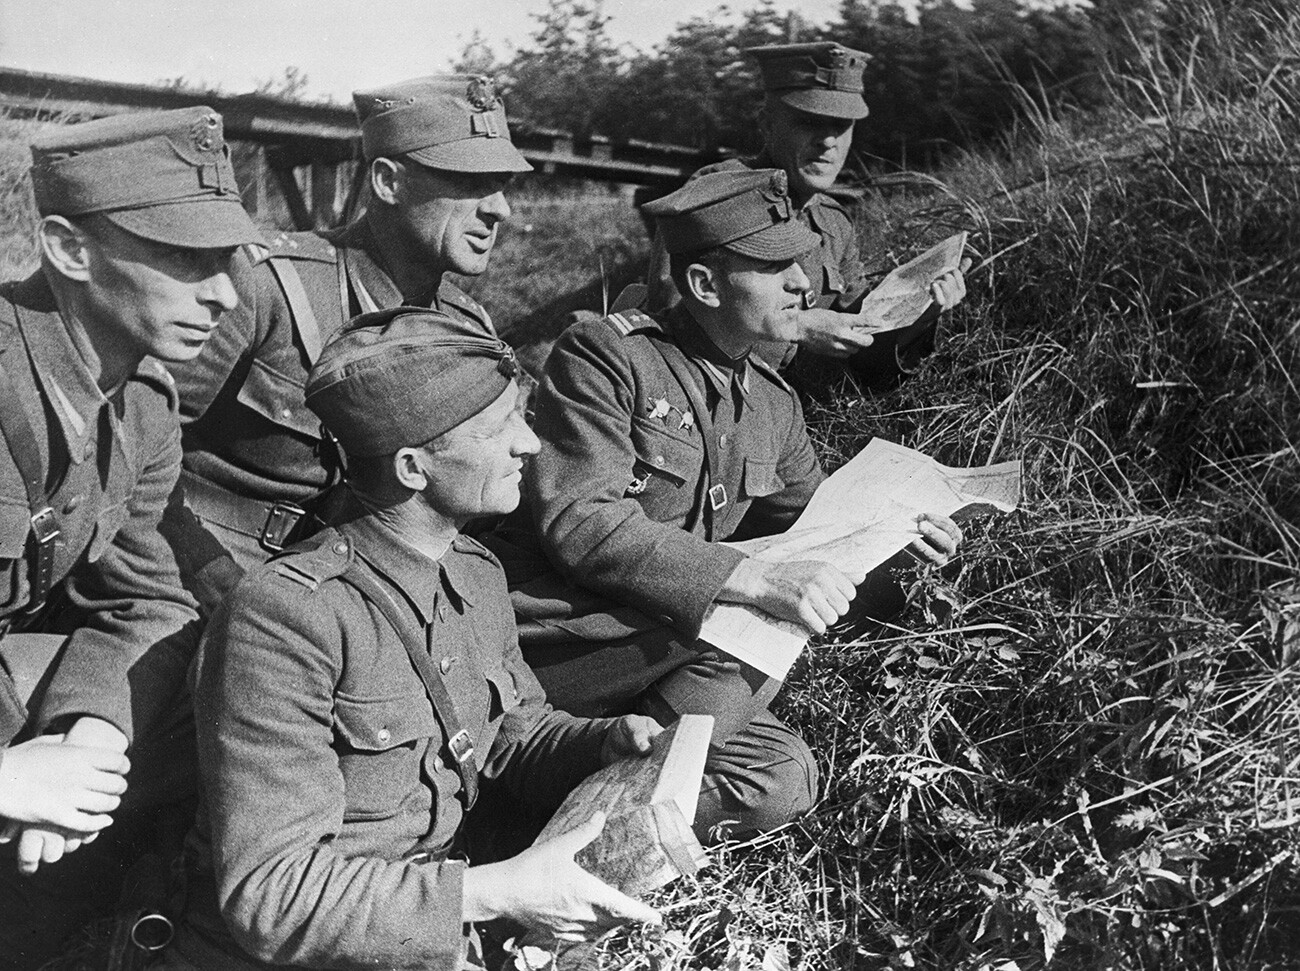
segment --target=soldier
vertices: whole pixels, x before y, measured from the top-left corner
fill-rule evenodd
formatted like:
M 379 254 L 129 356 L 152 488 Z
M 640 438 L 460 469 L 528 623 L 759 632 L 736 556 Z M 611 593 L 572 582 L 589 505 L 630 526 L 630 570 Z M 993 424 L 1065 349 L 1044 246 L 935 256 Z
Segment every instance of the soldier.
M 798 259 L 809 280 L 807 305 L 814 310 L 801 318 L 797 339 L 799 350 L 840 360 L 869 387 L 883 389 L 899 383 L 933 348 L 939 313 L 956 305 L 965 296 L 964 269 L 943 275 L 932 284 L 933 307 L 908 328 L 872 336 L 870 319 L 859 317 L 861 301 L 871 287 L 859 252 L 856 230 L 844 204 L 830 193 L 847 160 L 856 122 L 867 116 L 862 76 L 869 55 L 829 42 L 761 46 L 746 51 L 758 61 L 766 94 L 760 118 L 765 147 L 753 161 L 730 160 L 700 169 L 693 178 L 709 172 L 771 167 L 785 170 L 799 221 L 818 236 L 818 244 Z M 661 240 L 656 240 L 650 260 L 648 306 L 652 312 L 667 310 L 681 299 L 668 271 L 669 258 Z M 787 363 L 793 351 L 787 343 L 764 353 L 770 361 Z
M 133 838 L 148 834 L 158 804 L 184 794 L 193 766 L 192 739 L 175 731 L 185 674 L 196 637 L 195 604 L 181 587 L 175 559 L 158 532 L 160 516 L 180 472 L 181 452 L 177 394 L 164 366 L 195 358 L 238 299 L 228 272 L 236 247 L 261 239 L 240 204 L 219 115 L 205 107 L 130 115 L 56 128 L 34 141 L 32 177 L 39 214 L 40 271 L 0 288 L 0 580 L 0 745 L 0 811 L 7 820 L 0 868 L 0 966 L 30 969 L 46 962 L 69 932 L 113 907 Z
M 203 357 L 175 372 L 181 398 L 185 456 L 182 480 L 187 502 L 240 568 L 248 569 L 282 546 L 313 501 L 340 477 L 334 451 L 302 398 L 307 372 L 324 342 L 355 314 L 404 305 L 432 307 L 455 319 L 466 334 L 495 335 L 488 312 L 444 277 L 449 273 L 474 276 L 486 270 L 500 222 L 511 214 L 504 191 L 513 174 L 532 169 L 512 144 L 503 105 L 488 78 L 452 74 L 421 78 L 354 95 L 368 170 L 366 212 L 339 232 L 287 234 L 270 239 L 271 257 L 236 280 L 247 308 L 217 335 Z M 185 573 L 201 576 L 218 598 L 239 574 L 217 548 L 191 541 L 192 561 L 181 564 Z
M 546 558 L 529 562 L 527 539 L 511 547 L 504 536 L 492 538 L 508 565 L 524 654 L 557 708 L 591 716 L 641 711 L 665 725 L 688 713 L 714 715 L 715 732 L 696 818 L 697 834 L 706 840 L 715 825 L 729 821 L 737 833 L 771 829 L 810 807 L 816 792 L 816 764 L 806 745 L 767 710 L 779 684 L 697 640 L 705 612 L 717 601 L 750 604 L 818 633 L 846 612 L 864 575 L 848 576 L 817 562 L 765 563 L 718 542 L 780 532 L 795 520 L 823 478 L 796 396 L 778 374 L 750 352 L 764 342 L 793 337 L 808 277 L 796 259 L 819 240 L 797 217 L 781 170 L 743 170 L 706 174 L 644 209 L 656 218 L 683 301 L 661 318 L 631 311 L 573 325 L 551 351 L 537 395 L 535 426 L 542 447 L 528 478 L 533 534 Z M 937 563 L 946 562 L 961 537 L 956 525 L 942 516 L 920 522 L 916 551 Z
M 284 964 L 303 967 L 455 968 L 477 963 L 471 923 L 505 916 L 549 935 L 585 936 L 626 920 L 658 922 L 656 912 L 606 885 L 574 864 L 573 853 L 600 833 L 601 820 L 499 863 L 465 862 L 463 829 L 482 783 L 514 796 L 517 814 L 549 815 L 577 782 L 612 758 L 646 754 L 657 725 L 645 717 L 592 721 L 553 711 L 520 654 L 504 578 L 493 556 L 457 530 L 472 518 L 508 513 L 518 504 L 522 465 L 538 444 L 522 417 L 513 353 L 495 337 L 463 336 L 458 323 L 437 311 L 403 308 L 359 316 L 327 344 L 307 384 L 306 401 L 341 442 L 349 461 L 346 505 L 331 527 L 251 572 L 217 613 L 199 651 L 196 700 L 200 761 L 205 794 L 193 843 L 200 861 L 169 968 L 252 969 Z

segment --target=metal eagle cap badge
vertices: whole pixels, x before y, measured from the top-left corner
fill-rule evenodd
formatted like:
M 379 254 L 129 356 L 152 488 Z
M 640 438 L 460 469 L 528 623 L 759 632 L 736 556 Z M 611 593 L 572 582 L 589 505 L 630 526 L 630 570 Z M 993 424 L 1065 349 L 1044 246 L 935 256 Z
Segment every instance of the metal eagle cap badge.
M 470 80 L 466 90 L 466 99 L 477 111 L 490 111 L 497 107 L 499 99 L 495 89 L 495 82 L 493 78 L 486 76 L 477 76 Z

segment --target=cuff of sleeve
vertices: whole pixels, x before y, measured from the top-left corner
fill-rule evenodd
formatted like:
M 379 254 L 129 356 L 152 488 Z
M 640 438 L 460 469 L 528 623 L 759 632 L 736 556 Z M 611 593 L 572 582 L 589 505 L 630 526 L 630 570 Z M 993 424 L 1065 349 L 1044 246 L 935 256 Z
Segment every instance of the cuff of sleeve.
M 430 966 L 459 967 L 465 948 L 464 899 L 464 875 L 468 864 L 461 860 L 446 860 L 441 862 L 419 865 L 423 899 L 419 911 L 419 919 L 424 927 L 428 950 L 434 954 L 444 955 L 451 959 L 444 962 L 430 961 Z
M 675 626 L 693 640 L 698 638 L 705 615 L 728 579 L 746 556 L 738 550 L 714 543 L 701 543 L 702 548 L 692 567 L 683 573 L 682 600 L 669 611 Z

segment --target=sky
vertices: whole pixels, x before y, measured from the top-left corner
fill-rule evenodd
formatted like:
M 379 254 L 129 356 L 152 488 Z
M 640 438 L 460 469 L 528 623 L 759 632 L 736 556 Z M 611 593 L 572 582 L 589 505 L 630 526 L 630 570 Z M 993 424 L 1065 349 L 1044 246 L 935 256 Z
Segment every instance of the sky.
M 194 85 L 218 85 L 229 94 L 250 90 L 260 81 L 282 77 L 286 67 L 295 66 L 307 74 L 309 95 L 329 95 L 346 103 L 351 91 L 446 69 L 477 28 L 499 56 L 527 40 L 536 23 L 530 15 L 547 9 L 545 0 L 307 0 L 0 0 L 0 65 L 50 73 L 141 83 L 183 77 Z M 721 0 L 604 0 L 614 42 L 647 50 L 663 40 L 680 21 L 715 11 Z M 780 11 L 796 7 L 806 20 L 818 25 L 834 18 L 839 0 L 776 0 Z M 732 11 L 754 6 L 757 0 L 729 0 Z

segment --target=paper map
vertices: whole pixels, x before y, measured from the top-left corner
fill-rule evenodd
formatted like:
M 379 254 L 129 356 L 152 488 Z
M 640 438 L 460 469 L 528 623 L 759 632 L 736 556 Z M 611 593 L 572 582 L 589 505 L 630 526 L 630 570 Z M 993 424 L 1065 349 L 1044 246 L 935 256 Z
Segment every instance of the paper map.
M 873 570 L 912 542 L 919 534 L 915 521 L 922 511 L 944 515 L 960 520 L 980 513 L 1013 511 L 1019 502 L 1021 465 L 1017 460 L 979 468 L 947 468 L 923 453 L 875 438 L 861 452 L 822 483 L 799 518 L 785 533 L 730 545 L 755 558 L 776 562 L 802 559 L 822 561 L 846 570 Z M 705 616 L 700 638 L 772 677 L 782 681 L 810 638 L 809 631 L 748 606 L 718 602 Z
M 959 267 L 967 238 L 965 231 L 944 240 L 912 260 L 895 268 L 864 298 L 860 314 L 863 318 L 865 329 L 873 333 L 885 332 L 910 326 L 927 310 L 931 302 L 930 285 L 938 277 Z
M 575 860 L 585 869 L 627 894 L 638 895 L 665 884 L 679 876 L 694 874 L 707 860 L 689 825 L 693 822 L 714 719 L 707 715 L 685 715 L 654 739 L 654 751 L 645 758 L 626 758 L 597 771 L 572 791 L 534 843 L 550 840 L 587 822 L 596 811 L 606 812 L 607 820 L 601 835 L 575 855 Z

